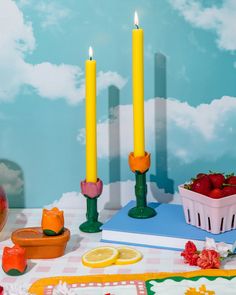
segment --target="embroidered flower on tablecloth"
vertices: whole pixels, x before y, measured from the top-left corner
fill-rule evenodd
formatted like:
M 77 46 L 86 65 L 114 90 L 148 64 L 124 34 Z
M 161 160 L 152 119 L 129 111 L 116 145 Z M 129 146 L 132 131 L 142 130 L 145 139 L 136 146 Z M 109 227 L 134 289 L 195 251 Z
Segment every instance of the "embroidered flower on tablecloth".
M 2 286 L 2 291 L 3 293 L 0 292 L 0 295 L 30 295 L 34 295 L 36 294 L 29 293 L 26 286 L 17 284 L 18 285 L 12 284 L 11 285 L 7 284 L 9 285 L 0 286 L 0 289 Z
M 71 287 L 70 289 L 66 282 L 64 282 L 60 281 L 58 285 L 53 289 L 53 295 L 75 295 L 79 293 L 76 293 Z

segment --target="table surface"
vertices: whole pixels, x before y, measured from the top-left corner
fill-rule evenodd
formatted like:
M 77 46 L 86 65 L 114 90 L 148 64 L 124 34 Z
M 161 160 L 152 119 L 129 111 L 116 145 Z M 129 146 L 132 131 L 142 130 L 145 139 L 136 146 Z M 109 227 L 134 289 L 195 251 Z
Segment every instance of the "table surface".
M 82 255 L 88 250 L 101 245 L 109 245 L 100 242 L 101 237 L 101 233 L 91 234 L 81 233 L 78 226 L 85 220 L 84 210 L 72 209 L 64 209 L 65 219 L 65 226 L 71 230 L 71 238 L 67 245 L 66 251 L 64 256 L 59 258 L 53 259 L 37 260 L 33 259 L 28 261 L 28 270 L 24 275 L 16 277 L 7 276 L 0 268 L 0 285 L 11 284 L 22 284 L 26 286 L 30 285 L 35 281 L 41 278 L 55 276 L 73 276 L 99 274 L 122 274 L 153 272 L 179 272 L 195 270 L 200 268 L 195 267 L 191 267 L 183 263 L 183 260 L 180 256 L 180 252 L 167 250 L 142 247 L 134 247 L 143 253 L 143 260 L 133 265 L 121 266 L 112 266 L 104 268 L 100 268 L 94 269 L 83 266 L 81 262 Z M 4 229 L 0 234 L 0 257 L 5 246 L 13 246 L 10 238 L 11 232 L 19 228 L 35 226 L 40 226 L 42 209 L 10 209 L 7 223 Z M 108 210 L 103 210 L 100 214 L 100 219 L 103 223 L 110 218 L 116 211 Z M 222 268 L 227 269 L 236 269 L 236 259 L 232 259 L 225 264 Z

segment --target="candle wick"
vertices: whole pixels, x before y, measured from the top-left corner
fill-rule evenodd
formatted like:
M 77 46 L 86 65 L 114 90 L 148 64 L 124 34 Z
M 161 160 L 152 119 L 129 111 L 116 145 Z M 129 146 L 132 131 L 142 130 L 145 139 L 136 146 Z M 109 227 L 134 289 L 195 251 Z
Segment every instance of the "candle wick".
M 92 57 L 88 58 L 91 60 L 92 60 Z
M 138 24 L 135 24 L 137 30 L 138 28 L 139 30 L 139 28 Z

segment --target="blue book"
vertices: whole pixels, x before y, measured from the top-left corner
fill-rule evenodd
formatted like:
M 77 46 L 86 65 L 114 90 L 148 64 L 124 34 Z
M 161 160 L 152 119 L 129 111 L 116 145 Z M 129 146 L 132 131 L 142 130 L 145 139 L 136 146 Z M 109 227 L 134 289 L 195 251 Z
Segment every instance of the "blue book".
M 105 242 L 152 247 L 157 248 L 162 248 L 174 250 L 183 250 L 187 241 L 192 240 L 196 245 L 198 249 L 203 249 L 206 237 L 212 238 L 217 242 L 224 242 L 227 244 L 232 245 L 236 239 L 236 229 L 219 234 L 213 234 L 201 229 L 186 223 L 182 206 L 180 205 L 157 203 L 149 203 L 149 206 L 153 208 L 157 211 L 157 215 L 148 219 L 135 219 L 128 216 L 128 210 L 135 206 L 135 202 L 131 201 L 102 226 L 102 241 Z

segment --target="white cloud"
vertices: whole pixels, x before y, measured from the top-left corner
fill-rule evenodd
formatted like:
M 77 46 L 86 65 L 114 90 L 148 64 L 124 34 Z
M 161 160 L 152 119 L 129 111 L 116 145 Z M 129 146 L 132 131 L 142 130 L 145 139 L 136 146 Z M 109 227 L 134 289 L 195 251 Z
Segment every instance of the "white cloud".
M 111 85 L 115 86 L 120 89 L 121 89 L 126 85 L 127 81 L 128 80 L 124 78 L 118 74 L 119 73 L 109 71 L 107 72 L 102 72 L 102 71 L 98 73 L 97 78 L 97 88 L 98 92 L 109 87 Z
M 78 82 L 80 77 L 82 76 L 82 72 L 79 67 L 74 67 L 76 66 L 62 64 L 60 65 L 54 65 L 45 61 L 44 63 L 33 65 L 27 65 L 27 70 L 25 71 L 26 77 L 25 82 L 33 87 L 37 92 L 40 96 L 45 97 L 51 99 L 57 99 L 61 97 L 65 98 L 69 104 L 76 104 L 84 98 L 83 84 L 78 89 L 76 86 Z
M 194 0 L 169 0 L 173 7 L 179 11 L 184 17 L 188 22 L 197 27 L 209 30 L 214 30 L 217 35 L 217 43 L 219 48 L 227 50 L 232 51 L 236 50 L 236 32 L 235 28 L 236 10 L 236 0 L 228 0 L 222 1 L 222 5 L 220 6 L 213 5 L 209 7 L 204 8 L 202 4 L 198 1 Z
M 43 62 L 39 64 L 31 64 L 25 61 L 28 54 L 32 53 L 36 48 L 36 41 L 33 32 L 32 24 L 25 21 L 22 13 L 13 0 L 1 0 L 0 3 L 0 88 L 0 101 L 11 101 L 19 92 L 23 85 L 31 86 L 41 96 L 51 99 L 65 98 L 69 104 L 76 104 L 84 98 L 84 81 L 82 78 L 83 72 L 78 66 L 63 64 L 57 65 L 47 62 Z M 115 72 L 100 72 L 98 75 L 98 93 L 112 84 L 116 85 L 121 88 L 125 85 L 126 80 Z
M 48 2 L 44 1 L 40 1 L 34 6 L 41 18 L 41 25 L 43 28 L 47 28 L 51 26 L 58 26 L 62 20 L 64 20 L 68 18 L 71 14 L 71 12 L 67 7 L 59 5 L 57 2 L 51 2 L 53 1 Z
M 2 163 L 0 163 L 0 185 L 3 186 L 7 194 L 16 195 L 21 193 L 23 189 L 23 185 L 24 185 L 21 173 L 21 171 L 19 170 L 10 169 L 6 164 Z
M 130 180 L 127 181 L 115 182 L 105 185 L 104 185 L 102 194 L 98 200 L 98 211 L 108 207 L 114 209 L 119 209 L 120 206 L 124 206 L 131 200 L 135 200 L 134 189 L 135 182 Z M 63 209 L 72 208 L 73 203 L 73 209 L 86 209 L 86 199 L 81 193 L 77 192 L 69 192 L 63 194 L 59 200 L 56 200 L 52 203 L 44 207 L 49 208 L 57 207 Z M 155 182 L 147 182 L 148 189 L 147 200 L 150 202 L 154 201 L 165 202 L 180 203 L 179 193 L 176 193 L 173 200 L 172 195 L 164 192 L 164 190 L 158 188 Z M 119 196 L 121 200 L 117 201 L 117 197 L 110 199 L 111 196 L 115 196 L 110 192 L 119 191 Z
M 42 28 L 46 29 L 49 27 L 54 27 L 61 28 L 61 24 L 63 20 L 70 18 L 73 13 L 69 8 L 64 5 L 61 5 L 57 2 L 52 0 L 49 2 L 50 1 L 38 0 L 16 0 L 17 5 L 21 8 L 29 8 L 37 13 L 38 16 L 40 20 L 40 24 Z
M 233 156 L 235 147 L 232 143 L 232 138 L 236 136 L 235 127 L 236 98 L 224 96 L 220 99 L 215 99 L 209 104 L 201 104 L 195 107 L 190 105 L 186 102 L 181 102 L 174 99 L 160 99 L 162 98 L 151 99 L 145 102 L 145 124 L 146 150 L 155 154 L 155 109 L 160 110 L 165 109 L 164 105 L 166 104 L 167 114 L 167 119 L 164 113 L 158 113 L 156 121 L 160 135 L 163 128 L 163 122 L 167 121 L 167 130 L 168 154 L 172 157 L 179 158 L 183 162 L 191 163 L 198 159 L 216 160 L 226 154 Z M 98 153 L 99 157 L 104 158 L 110 156 L 117 156 L 120 150 L 121 157 L 126 157 L 133 148 L 133 122 L 132 105 L 121 105 L 114 110 L 114 115 L 111 121 L 107 119 L 97 125 Z M 109 152 L 109 124 L 112 124 L 112 130 L 118 130 L 120 127 L 120 147 Z M 84 144 L 84 130 L 79 131 L 78 140 Z M 118 121 L 117 114 L 121 114 Z

